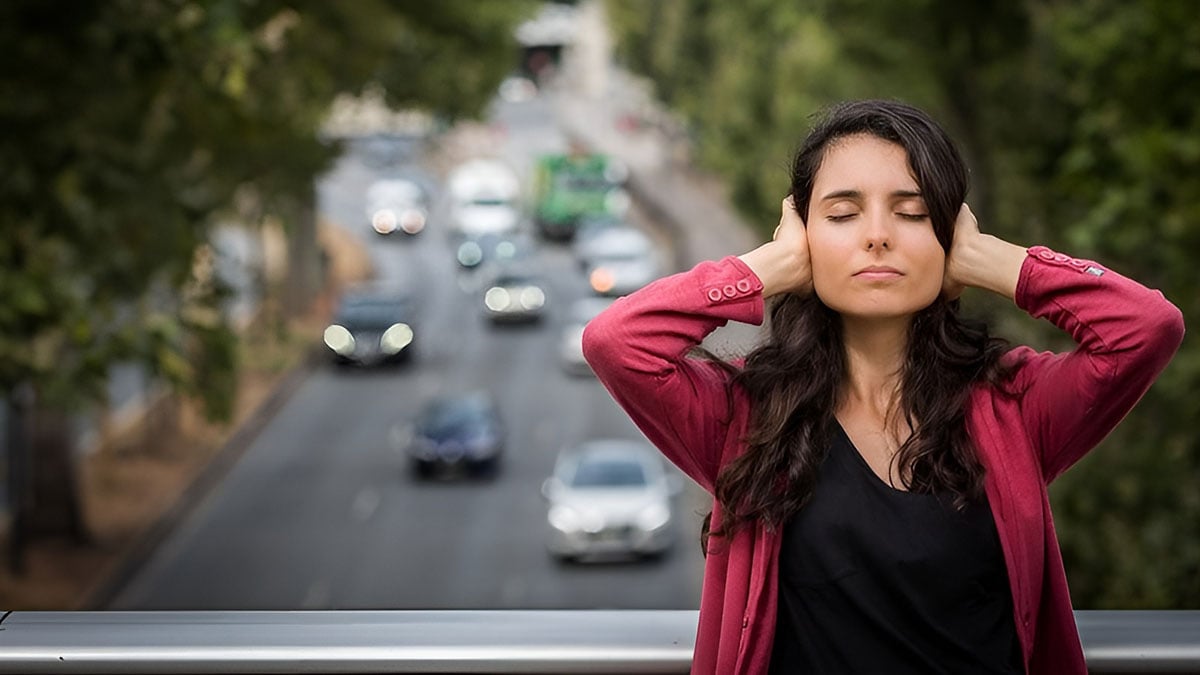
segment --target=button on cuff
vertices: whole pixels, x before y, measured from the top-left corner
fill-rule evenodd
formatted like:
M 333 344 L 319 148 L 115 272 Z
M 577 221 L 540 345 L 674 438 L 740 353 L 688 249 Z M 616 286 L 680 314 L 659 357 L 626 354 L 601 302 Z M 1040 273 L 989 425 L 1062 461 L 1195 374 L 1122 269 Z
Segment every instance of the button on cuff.
M 707 293 L 707 296 L 710 301 L 715 303 L 720 301 L 723 299 L 723 295 L 720 289 L 716 288 L 710 288 Z

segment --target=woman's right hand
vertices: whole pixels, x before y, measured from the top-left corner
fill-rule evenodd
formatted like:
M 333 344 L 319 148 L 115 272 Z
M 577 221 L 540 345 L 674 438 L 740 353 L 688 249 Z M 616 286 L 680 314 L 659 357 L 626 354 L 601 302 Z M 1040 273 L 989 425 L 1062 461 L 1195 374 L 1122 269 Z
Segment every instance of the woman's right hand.
M 781 218 L 771 241 L 739 257 L 760 279 L 764 286 L 763 294 L 766 298 L 779 293 L 794 293 L 805 295 L 813 291 L 806 225 L 796 210 L 791 196 L 783 200 Z

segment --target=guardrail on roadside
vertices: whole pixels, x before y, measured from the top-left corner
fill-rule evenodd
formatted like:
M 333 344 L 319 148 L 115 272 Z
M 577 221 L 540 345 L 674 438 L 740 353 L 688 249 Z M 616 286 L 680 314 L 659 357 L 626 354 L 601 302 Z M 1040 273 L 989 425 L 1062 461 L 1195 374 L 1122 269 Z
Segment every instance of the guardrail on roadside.
M 498 611 L 346 611 L 10 612 L 0 617 L 0 673 L 31 675 L 41 673 L 156 673 L 620 673 L 626 675 L 689 672 L 697 615 L 695 610 L 554 610 L 540 611 L 502 610 Z M 1090 673 L 1200 673 L 1200 611 L 1076 611 Z

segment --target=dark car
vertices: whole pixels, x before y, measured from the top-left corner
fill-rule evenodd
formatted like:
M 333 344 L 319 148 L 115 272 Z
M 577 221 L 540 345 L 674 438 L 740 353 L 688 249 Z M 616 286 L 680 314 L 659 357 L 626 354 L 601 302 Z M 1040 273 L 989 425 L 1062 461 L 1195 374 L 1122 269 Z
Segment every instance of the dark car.
M 494 475 L 498 467 L 503 447 L 503 430 L 496 403 L 490 394 L 481 390 L 470 393 L 438 397 L 427 404 L 412 427 L 412 439 L 408 446 L 408 452 L 414 473 L 423 478 L 461 474 L 481 476 Z
M 415 337 L 413 325 L 413 311 L 411 298 L 400 290 L 384 287 L 358 287 L 345 292 L 338 303 L 338 308 L 331 323 L 324 331 L 324 342 L 331 352 L 335 361 L 340 364 L 371 365 L 406 362 L 413 358 Z
M 465 269 L 483 268 L 495 264 L 506 264 L 530 258 L 533 251 L 533 243 L 527 238 L 515 233 L 484 233 L 467 238 L 458 245 L 456 252 L 456 259 L 461 267 Z

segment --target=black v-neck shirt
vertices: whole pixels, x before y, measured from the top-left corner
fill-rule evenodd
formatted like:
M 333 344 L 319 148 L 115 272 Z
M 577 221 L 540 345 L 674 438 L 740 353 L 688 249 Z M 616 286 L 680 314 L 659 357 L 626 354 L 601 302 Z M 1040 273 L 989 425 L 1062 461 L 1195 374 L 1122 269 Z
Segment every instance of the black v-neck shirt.
M 1023 673 L 1004 558 L 986 497 L 958 512 L 947 496 L 913 493 L 892 488 L 873 472 L 837 423 L 811 499 L 784 527 L 779 564 L 779 603 L 770 673 L 915 673 Z

